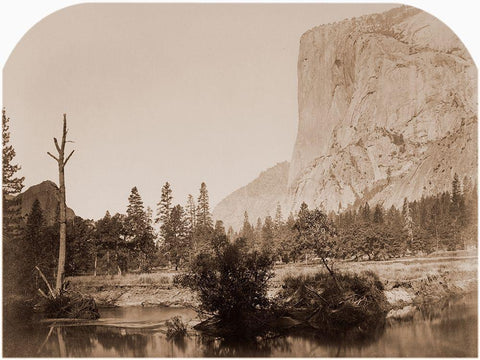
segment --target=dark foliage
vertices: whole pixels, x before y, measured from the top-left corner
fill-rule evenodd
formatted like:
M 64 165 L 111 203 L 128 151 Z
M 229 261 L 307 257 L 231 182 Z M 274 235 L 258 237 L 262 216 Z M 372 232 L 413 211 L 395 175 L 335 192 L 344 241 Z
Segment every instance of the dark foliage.
M 188 273 L 176 279 L 177 282 L 196 291 L 201 302 L 200 311 L 211 315 L 215 315 L 221 320 L 240 326 L 252 315 L 268 307 L 267 290 L 268 281 L 273 275 L 272 269 L 273 265 L 272 259 L 267 254 L 249 250 L 243 238 L 233 244 L 224 241 L 222 246 L 218 246 L 214 253 L 200 254 L 192 261 Z

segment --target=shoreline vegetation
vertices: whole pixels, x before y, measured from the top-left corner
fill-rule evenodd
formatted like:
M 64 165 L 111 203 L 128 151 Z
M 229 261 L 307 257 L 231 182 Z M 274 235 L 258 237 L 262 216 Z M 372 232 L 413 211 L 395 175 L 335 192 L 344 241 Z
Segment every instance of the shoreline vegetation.
M 412 319 L 419 309 L 426 310 L 445 300 L 477 291 L 477 251 L 471 251 L 444 252 L 425 257 L 409 257 L 387 261 L 339 262 L 335 264 L 335 269 L 338 274 L 360 274 L 370 271 L 377 274 L 383 286 L 388 308 L 387 318 L 393 321 Z M 174 278 L 182 271 L 160 270 L 154 273 L 144 274 L 82 276 L 68 277 L 67 281 L 73 290 L 91 295 L 99 307 L 157 306 L 166 307 L 198 307 L 199 303 L 193 291 L 174 284 Z M 273 298 L 281 292 L 286 279 L 290 278 L 304 279 L 326 271 L 321 263 L 313 264 L 295 263 L 297 264 L 278 265 L 274 267 L 275 276 L 270 281 L 267 293 L 268 298 Z

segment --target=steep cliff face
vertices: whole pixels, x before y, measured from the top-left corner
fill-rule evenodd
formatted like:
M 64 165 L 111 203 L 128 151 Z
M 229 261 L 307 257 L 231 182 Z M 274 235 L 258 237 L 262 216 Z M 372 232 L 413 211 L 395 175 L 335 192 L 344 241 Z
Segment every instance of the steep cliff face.
M 454 172 L 476 179 L 477 116 L 476 109 L 476 70 L 472 60 L 463 45 L 453 32 L 440 21 L 426 13 L 412 7 L 401 7 L 382 14 L 376 14 L 313 28 L 301 37 L 298 64 L 298 88 L 299 126 L 290 168 L 287 201 L 292 209 L 297 209 L 302 202 L 325 209 L 337 211 L 357 201 L 382 202 L 387 207 L 401 204 L 404 197 L 411 199 L 449 189 Z
M 239 190 L 220 204 L 227 225 L 231 221 L 241 222 L 244 210 L 262 217 L 280 201 L 284 213 L 297 210 L 302 202 L 327 211 L 340 211 L 352 205 L 369 201 L 371 205 L 380 203 L 387 207 L 401 205 L 405 197 L 411 200 L 450 189 L 454 173 L 477 182 L 477 70 L 468 52 L 453 32 L 440 21 L 423 11 L 411 7 L 403 6 L 381 14 L 375 14 L 317 27 L 308 31 L 301 36 L 298 61 L 298 132 L 290 164 L 286 194 L 281 193 L 282 186 L 275 187 L 275 193 L 270 193 L 269 186 L 246 201 L 240 195 L 245 188 Z M 260 196 L 263 201 L 256 202 L 254 196 Z
M 21 202 L 21 214 L 25 219 L 31 211 L 34 201 L 38 199 L 45 218 L 49 224 L 53 224 L 55 222 L 57 209 L 60 201 L 60 194 L 59 189 L 56 184 L 51 181 L 44 181 L 41 183 L 30 187 L 16 198 Z M 73 210 L 67 207 L 67 220 L 73 220 L 75 216 Z
M 226 226 L 231 226 L 237 230 L 241 228 L 244 220 L 244 211 L 248 212 L 250 222 L 254 223 L 258 217 L 263 218 L 269 214 L 275 216 L 276 207 L 279 202 L 284 207 L 286 201 L 289 166 L 289 162 L 282 162 L 263 172 L 253 181 L 247 185 L 235 191 L 220 202 L 215 208 L 213 212 L 213 218 L 223 220 Z

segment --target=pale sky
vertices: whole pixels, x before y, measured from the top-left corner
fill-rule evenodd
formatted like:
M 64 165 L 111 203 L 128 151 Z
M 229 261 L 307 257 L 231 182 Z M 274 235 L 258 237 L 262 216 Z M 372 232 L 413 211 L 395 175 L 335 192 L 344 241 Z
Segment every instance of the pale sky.
M 297 60 L 300 35 L 315 26 L 369 13 L 382 12 L 398 5 L 370 4 L 86 4 L 66 8 L 47 17 L 31 28 L 18 44 L 3 69 L 3 103 L 11 120 L 12 139 L 27 187 L 48 179 L 59 183 L 56 163 L 45 153 L 56 151 L 51 137 L 61 135 L 62 114 L 67 113 L 69 136 L 76 143 L 67 145 L 76 151 L 66 167 L 67 203 L 80 217 L 98 219 L 108 210 L 112 213 L 125 212 L 131 187 L 137 186 L 145 204 L 155 210 L 165 181 L 171 182 L 175 202 L 184 205 L 189 192 L 197 197 L 201 181 L 206 181 L 212 208 L 227 195 L 250 182 L 262 171 L 291 157 L 297 129 Z

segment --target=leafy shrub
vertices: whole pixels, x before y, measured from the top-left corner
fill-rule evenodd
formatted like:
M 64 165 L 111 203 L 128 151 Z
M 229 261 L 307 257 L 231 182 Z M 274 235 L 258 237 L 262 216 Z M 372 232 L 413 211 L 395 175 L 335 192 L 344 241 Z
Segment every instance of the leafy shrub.
M 273 275 L 273 261 L 267 254 L 249 250 L 241 238 L 233 244 L 226 243 L 216 249 L 214 253 L 200 254 L 192 261 L 189 271 L 184 275 L 177 277 L 175 281 L 196 291 L 200 300 L 200 311 L 212 315 L 216 315 L 219 319 L 233 323 L 246 319 L 252 314 L 268 307 L 267 290 L 268 281 Z

